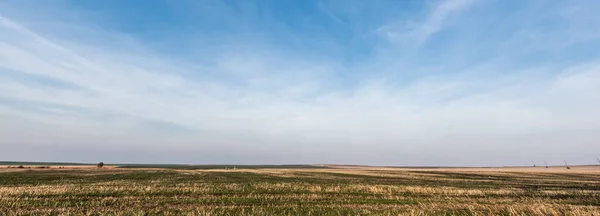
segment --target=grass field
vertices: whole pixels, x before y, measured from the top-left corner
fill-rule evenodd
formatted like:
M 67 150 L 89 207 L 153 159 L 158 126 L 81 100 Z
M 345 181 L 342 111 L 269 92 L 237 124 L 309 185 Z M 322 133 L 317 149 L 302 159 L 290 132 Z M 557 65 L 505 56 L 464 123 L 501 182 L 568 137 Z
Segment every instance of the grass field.
M 600 172 L 579 172 L 575 170 L 556 172 L 517 172 L 497 170 L 490 171 L 439 169 L 375 169 L 371 168 L 307 169 L 288 168 L 279 169 L 196 170 L 115 168 L 59 169 L 4 169 L 0 169 L 0 215 L 214 215 L 491 215 L 600 215 Z

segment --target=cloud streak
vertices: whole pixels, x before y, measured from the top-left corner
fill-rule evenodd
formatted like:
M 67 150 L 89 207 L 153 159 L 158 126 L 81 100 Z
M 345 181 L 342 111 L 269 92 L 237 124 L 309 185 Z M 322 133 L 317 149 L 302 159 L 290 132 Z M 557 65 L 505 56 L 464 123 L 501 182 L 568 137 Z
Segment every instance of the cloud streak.
M 446 26 L 447 19 L 470 19 L 460 14 L 472 6 L 474 1 L 440 1 L 425 12 L 426 18 L 409 29 L 395 25 L 371 26 L 378 31 L 404 35 L 403 44 L 421 44 L 414 53 L 407 53 L 403 45 L 393 46 L 377 41 L 368 43 L 375 54 L 359 62 L 349 64 L 336 54 L 317 59 L 300 50 L 290 50 L 288 46 L 253 44 L 266 38 L 239 38 L 239 46 L 232 44 L 207 48 L 200 61 L 192 61 L 194 55 L 158 52 L 144 39 L 101 27 L 88 29 L 84 35 L 106 35 L 108 40 L 62 38 L 42 28 L 44 20 L 28 17 L 18 19 L 0 15 L 0 105 L 0 145 L 6 149 L 0 156 L 9 160 L 55 160 L 92 161 L 109 159 L 116 162 L 245 163 L 344 163 L 394 165 L 522 165 L 533 160 L 561 161 L 566 158 L 572 163 L 586 163 L 600 138 L 596 133 L 600 116 L 596 111 L 599 105 L 600 62 L 592 51 L 583 58 L 569 58 L 551 53 L 545 58 L 526 65 L 511 56 L 526 56 L 570 36 L 572 42 L 555 46 L 556 52 L 574 52 L 583 44 L 592 44 L 599 38 L 579 33 L 586 30 L 579 19 L 569 19 L 573 26 L 548 30 L 555 36 L 542 43 L 522 49 L 517 46 L 531 35 L 505 31 L 511 38 L 480 42 L 466 49 L 450 46 L 464 38 L 474 37 L 471 27 L 462 30 L 461 25 Z M 429 38 L 436 34 L 444 35 L 443 28 L 451 28 L 461 36 L 447 36 L 446 42 L 433 45 Z M 474 49 L 490 50 L 495 58 L 483 59 L 473 54 Z M 83 23 L 65 23 L 60 33 L 67 35 Z M 509 56 L 496 43 L 515 48 Z M 446 53 L 430 54 L 430 48 L 443 49 Z M 406 20 L 386 20 L 381 23 L 406 23 Z M 465 26 L 478 26 L 483 24 L 465 22 Z M 356 44 L 337 41 L 339 46 Z M 415 59 L 426 53 L 428 60 Z M 546 9 L 551 13 L 559 13 L 560 9 Z M 318 23 L 317 16 L 308 17 Z
M 416 44 L 422 44 L 432 35 L 441 30 L 444 26 L 448 24 L 448 20 L 454 15 L 472 6 L 477 1 L 469 0 L 445 0 L 434 5 L 429 14 L 427 14 L 425 19 L 421 21 L 414 21 L 414 20 L 389 23 L 377 29 L 377 32 L 385 37 L 390 41 L 398 43 L 404 41 L 416 42 Z

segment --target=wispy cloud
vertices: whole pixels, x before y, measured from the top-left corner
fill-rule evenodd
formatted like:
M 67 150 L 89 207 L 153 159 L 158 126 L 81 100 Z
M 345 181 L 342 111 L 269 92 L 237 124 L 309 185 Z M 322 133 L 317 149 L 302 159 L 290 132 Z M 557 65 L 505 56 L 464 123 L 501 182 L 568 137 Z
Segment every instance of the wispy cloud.
M 224 34 L 223 39 L 202 31 L 207 26 L 181 26 L 191 34 L 181 38 L 149 39 L 127 31 L 90 25 L 82 33 L 80 25 L 90 22 L 83 14 L 76 23 L 51 18 L 54 11 L 48 11 L 47 18 L 0 16 L 0 145 L 9 151 L 0 151 L 0 156 L 12 160 L 112 160 L 124 162 L 257 163 L 354 163 L 410 165 L 485 165 L 520 164 L 533 160 L 560 161 L 564 158 L 582 164 L 596 147 L 600 100 L 596 92 L 600 92 L 600 53 L 585 49 L 585 45 L 596 47 L 600 35 L 581 34 L 590 31 L 583 23 L 588 19 L 568 17 L 556 18 L 574 25 L 540 29 L 535 22 L 543 22 L 545 18 L 530 17 L 530 24 L 487 34 L 472 27 L 485 28 L 486 21 L 470 20 L 466 28 L 460 25 L 447 25 L 450 19 L 465 21 L 462 15 L 475 1 L 440 1 L 424 11 L 425 17 L 417 16 L 405 19 L 365 20 L 374 29 L 381 23 L 391 23 L 378 31 L 393 40 L 400 35 L 406 38 L 398 47 L 372 39 L 363 43 L 336 40 L 335 31 L 313 32 L 319 38 L 327 38 L 352 53 L 362 51 L 366 45 L 373 53 L 357 62 L 348 63 L 345 55 L 330 54 L 316 57 L 311 53 L 327 53 L 329 47 L 317 47 L 314 52 L 307 52 L 279 42 L 288 40 L 269 36 L 281 31 L 287 37 L 297 23 L 317 25 L 321 16 L 278 15 L 256 5 L 255 19 L 287 19 L 290 29 L 259 34 L 241 33 L 239 37 Z M 452 28 L 456 34 L 433 46 L 428 39 L 445 28 Z M 187 44 L 188 53 L 152 46 L 156 40 L 169 44 Z M 541 43 L 522 44 L 541 32 L 554 35 Z M 43 27 L 46 22 L 63 22 L 59 34 Z M 407 53 L 405 44 L 422 44 L 412 53 Z M 545 10 L 546 14 L 561 14 L 562 6 Z M 539 50 L 547 50 L 548 45 L 554 48 L 542 58 L 536 58 Z M 314 47 L 310 38 L 301 38 L 299 43 Z M 571 57 L 563 54 L 586 52 L 585 56 Z M 94 40 L 67 35 L 90 35 Z M 496 10 L 491 3 L 480 10 Z M 570 38 L 570 43 L 559 43 L 565 38 Z M 466 43 L 463 38 L 479 39 Z M 356 14 L 348 22 L 359 19 Z M 566 5 L 567 12 L 575 6 Z M 497 18 L 483 16 L 481 20 Z
M 394 42 L 398 42 L 402 41 L 407 42 L 415 42 L 418 44 L 422 44 L 432 35 L 441 30 L 444 26 L 448 24 L 448 19 L 452 18 L 452 16 L 468 8 L 476 2 L 472 0 L 443 0 L 438 2 L 432 7 L 431 12 L 428 13 L 423 20 L 409 20 L 395 21 L 391 23 L 388 23 L 377 29 L 377 32 L 385 37 L 389 40 Z

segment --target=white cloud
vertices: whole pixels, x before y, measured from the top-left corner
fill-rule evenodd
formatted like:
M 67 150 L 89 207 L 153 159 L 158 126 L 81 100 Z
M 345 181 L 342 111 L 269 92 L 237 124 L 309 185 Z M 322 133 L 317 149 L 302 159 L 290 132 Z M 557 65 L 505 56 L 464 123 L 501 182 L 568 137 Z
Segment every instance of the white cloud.
M 109 158 L 111 153 L 97 149 L 118 149 L 126 153 L 144 149 L 139 154 L 177 161 L 215 163 L 352 163 L 414 165 L 485 165 L 518 164 L 522 161 L 538 160 L 559 161 L 565 158 L 574 163 L 585 163 L 584 156 L 598 150 L 596 143 L 600 138 L 594 131 L 599 128 L 600 116 L 595 110 L 599 105 L 600 61 L 559 69 L 559 74 L 531 73 L 527 70 L 506 75 L 493 71 L 489 77 L 466 76 L 460 73 L 421 77 L 415 81 L 399 86 L 383 78 L 365 81 L 356 88 L 331 88 L 333 74 L 357 69 L 340 67 L 329 61 L 309 61 L 285 52 L 270 54 L 224 50 L 205 64 L 184 61 L 172 56 L 113 46 L 104 46 L 78 41 L 62 41 L 0 15 L 0 98 L 0 146 L 11 149 L 0 153 L 2 158 L 37 160 L 26 149 L 35 147 L 35 156 L 55 160 L 66 160 L 58 157 L 70 157 L 74 160 L 85 160 L 85 155 L 102 155 Z M 446 1 L 436 7 L 423 24 L 407 31 L 423 41 L 441 28 L 448 17 L 470 5 L 471 1 Z M 128 162 L 154 162 L 153 158 L 117 156 L 113 160 Z M 76 149 L 73 156 L 51 153 L 52 149 Z M 372 67 L 368 62 L 358 69 L 367 74 L 385 66 Z M 49 79 L 72 85 L 67 87 L 43 82 Z M 21 77 L 31 77 L 39 82 L 24 82 Z M 495 70 L 492 66 L 472 70 Z
M 462 11 L 468 8 L 476 2 L 472 0 L 442 0 L 434 6 L 430 13 L 428 14 L 424 20 L 420 21 L 411 20 L 407 21 L 394 22 L 386 24 L 377 29 L 377 33 L 382 35 L 392 42 L 398 42 L 422 44 L 432 35 L 441 30 L 448 23 L 448 19 L 452 17 L 453 15 Z

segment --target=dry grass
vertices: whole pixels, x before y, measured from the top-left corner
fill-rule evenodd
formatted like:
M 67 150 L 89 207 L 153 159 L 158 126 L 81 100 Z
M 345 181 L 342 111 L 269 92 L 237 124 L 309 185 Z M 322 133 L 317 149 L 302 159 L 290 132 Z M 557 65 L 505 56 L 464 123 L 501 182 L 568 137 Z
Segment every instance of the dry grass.
M 11 170 L 0 172 L 0 215 L 156 215 L 367 215 L 600 215 L 600 174 L 591 172 L 555 173 L 549 172 L 446 170 L 368 169 L 364 168 L 348 169 L 315 169 L 309 170 L 289 169 L 219 170 L 195 171 L 189 170 L 91 169 L 75 168 L 77 169 Z

